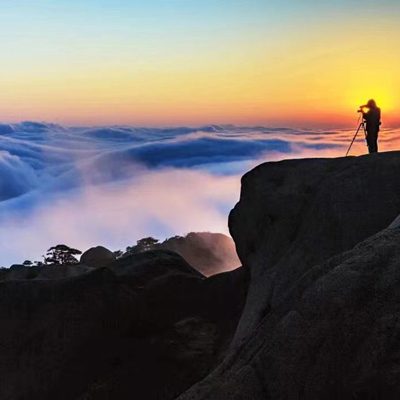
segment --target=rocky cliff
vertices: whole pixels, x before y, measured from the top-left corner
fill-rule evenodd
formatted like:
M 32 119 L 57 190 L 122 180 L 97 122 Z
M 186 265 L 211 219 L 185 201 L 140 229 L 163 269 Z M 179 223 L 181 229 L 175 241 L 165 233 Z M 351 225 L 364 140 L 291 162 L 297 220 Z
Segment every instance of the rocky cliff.
M 179 400 L 276 399 L 400 399 L 400 232 L 398 222 L 386 229 L 400 213 L 400 153 L 387 153 L 357 158 L 294 160 L 260 165 L 243 177 L 240 201 L 231 213 L 229 224 L 242 264 L 250 273 L 250 286 L 246 304 L 230 354 L 213 373 L 182 396 Z

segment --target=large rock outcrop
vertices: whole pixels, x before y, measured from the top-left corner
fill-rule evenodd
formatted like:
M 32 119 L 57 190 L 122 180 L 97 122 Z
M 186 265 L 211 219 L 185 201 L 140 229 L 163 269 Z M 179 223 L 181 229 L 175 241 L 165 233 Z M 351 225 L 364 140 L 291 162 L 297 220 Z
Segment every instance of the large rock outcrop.
M 54 400 L 153 399 L 162 400 L 173 399 L 189 387 L 207 375 L 223 358 L 235 331 L 244 303 L 247 287 L 246 270 L 241 269 L 207 279 L 183 260 L 179 255 L 170 251 L 150 251 L 122 259 L 106 268 L 98 268 L 76 277 L 50 280 L 11 280 L 0 283 L 0 399 L 5 400 Z
M 400 186 L 398 176 L 400 169 L 400 153 L 394 152 L 361 157 L 353 157 L 334 159 L 304 159 L 262 164 L 242 177 L 242 187 L 240 200 L 231 213 L 229 220 L 230 231 L 235 241 L 238 253 L 243 265 L 251 271 L 251 286 L 245 318 L 242 322 L 239 335 L 243 337 L 250 332 L 270 308 L 279 303 L 284 293 L 291 289 L 300 277 L 312 267 L 339 253 L 350 249 L 362 241 L 389 226 L 400 213 Z
M 315 399 L 400 399 L 400 349 L 398 342 L 400 335 L 400 231 L 397 224 L 385 230 L 400 213 L 400 153 L 387 153 L 357 158 L 295 160 L 261 165 L 243 177 L 240 201 L 230 215 L 229 224 L 241 261 L 251 276 L 248 297 L 231 352 L 221 365 L 204 380 L 181 396 L 179 400 L 200 399 L 208 400 Z

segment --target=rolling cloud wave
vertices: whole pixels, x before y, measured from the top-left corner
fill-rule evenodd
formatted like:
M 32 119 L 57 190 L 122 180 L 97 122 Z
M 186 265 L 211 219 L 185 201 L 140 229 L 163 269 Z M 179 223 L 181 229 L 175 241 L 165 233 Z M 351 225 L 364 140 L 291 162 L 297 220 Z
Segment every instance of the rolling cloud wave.
M 219 126 L 165 128 L 138 128 L 125 126 L 82 128 L 32 122 L 24 122 L 19 124 L 0 124 L 0 265 L 8 265 L 26 258 L 37 259 L 49 246 L 62 242 L 84 249 L 92 245 L 102 244 L 114 249 L 129 245 L 145 235 L 163 237 L 199 230 L 227 232 L 226 224 L 227 214 L 237 200 L 239 193 L 240 175 L 261 162 L 297 157 L 320 157 L 343 156 L 355 131 L 317 131 L 282 128 Z M 394 150 L 400 131 L 388 130 L 381 133 L 380 145 L 382 150 Z M 366 152 L 361 136 L 354 146 L 353 155 Z

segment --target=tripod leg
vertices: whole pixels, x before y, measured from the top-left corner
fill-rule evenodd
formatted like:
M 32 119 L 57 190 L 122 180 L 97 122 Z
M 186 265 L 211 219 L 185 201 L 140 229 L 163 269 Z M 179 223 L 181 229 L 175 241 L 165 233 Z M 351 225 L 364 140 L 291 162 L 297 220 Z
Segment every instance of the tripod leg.
M 369 135 L 364 123 L 363 124 L 363 128 L 366 142 L 369 154 L 375 152 L 375 145 L 373 137 L 370 135 Z
M 346 157 L 347 157 L 354 142 L 361 128 L 361 127 L 365 126 L 361 122 L 357 130 L 355 135 L 354 136 L 352 141 L 346 153 Z M 365 130 L 364 131 L 365 133 Z

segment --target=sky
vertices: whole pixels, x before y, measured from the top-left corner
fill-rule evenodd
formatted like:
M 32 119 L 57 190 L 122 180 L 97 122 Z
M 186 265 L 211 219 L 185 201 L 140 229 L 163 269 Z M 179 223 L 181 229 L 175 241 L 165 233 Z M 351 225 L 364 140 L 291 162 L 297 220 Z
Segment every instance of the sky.
M 383 120 L 386 127 L 399 126 L 400 60 L 400 5 L 399 1 L 343 0 L 322 1 L 318 0 L 115 0 L 7 0 L 0 2 L 0 51 L 2 55 L 0 66 L 0 122 L 12 123 L 28 120 L 58 123 L 67 126 L 121 125 L 144 126 L 196 126 L 204 124 L 221 124 L 308 127 L 349 127 L 355 125 L 357 107 L 374 97 L 383 110 Z

